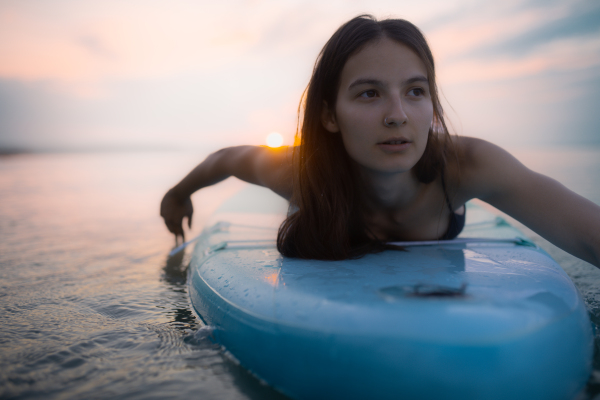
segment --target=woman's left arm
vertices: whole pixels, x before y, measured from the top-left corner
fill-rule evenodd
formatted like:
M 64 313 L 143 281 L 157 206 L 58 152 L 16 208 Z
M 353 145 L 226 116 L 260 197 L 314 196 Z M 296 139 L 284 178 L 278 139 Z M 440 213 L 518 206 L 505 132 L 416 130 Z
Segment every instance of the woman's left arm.
M 490 204 L 519 221 L 552 243 L 570 253 L 600 268 L 600 206 L 571 191 L 557 181 L 528 169 L 509 153 L 497 146 L 482 140 L 463 137 L 458 142 L 464 160 L 461 164 L 459 197 L 464 198 L 478 198 Z

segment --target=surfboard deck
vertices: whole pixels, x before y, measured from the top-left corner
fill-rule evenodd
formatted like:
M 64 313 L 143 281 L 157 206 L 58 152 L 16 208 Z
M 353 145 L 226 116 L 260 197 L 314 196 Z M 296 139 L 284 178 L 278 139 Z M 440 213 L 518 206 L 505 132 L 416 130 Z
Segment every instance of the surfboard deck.
M 460 237 L 483 238 L 487 241 L 460 243 L 445 241 L 435 245 L 406 247 L 406 251 L 387 251 L 355 260 L 335 261 L 300 260 L 281 257 L 275 247 L 277 228 L 287 213 L 287 202 L 266 189 L 250 185 L 222 205 L 198 241 L 189 268 L 189 292 L 193 307 L 205 323 L 214 327 L 214 337 L 248 370 L 281 392 L 297 399 L 398 399 L 567 399 L 575 397 L 583 388 L 591 371 L 593 340 L 590 322 L 583 300 L 569 277 L 550 257 L 502 219 L 473 204 L 468 205 L 466 227 Z M 516 237 L 524 239 L 515 243 L 498 241 Z

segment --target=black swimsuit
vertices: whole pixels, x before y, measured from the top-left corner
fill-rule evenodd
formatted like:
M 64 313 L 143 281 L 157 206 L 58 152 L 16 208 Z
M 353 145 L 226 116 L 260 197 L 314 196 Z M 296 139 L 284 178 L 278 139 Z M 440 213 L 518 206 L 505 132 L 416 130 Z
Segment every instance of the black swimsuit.
M 456 214 L 453 209 L 446 188 L 444 179 L 444 175 L 442 172 L 441 177 L 441 181 L 445 197 L 446 203 L 451 213 L 450 223 L 446 232 L 439 240 L 450 240 L 456 238 L 460 234 L 463 229 L 465 225 L 466 213 L 466 207 L 463 214 Z

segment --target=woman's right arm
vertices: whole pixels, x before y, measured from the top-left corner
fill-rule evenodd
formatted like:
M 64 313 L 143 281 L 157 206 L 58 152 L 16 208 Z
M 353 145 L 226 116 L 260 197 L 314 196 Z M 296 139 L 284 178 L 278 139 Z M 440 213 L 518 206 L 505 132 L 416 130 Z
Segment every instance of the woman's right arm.
M 193 209 L 190 197 L 197 190 L 217 183 L 229 177 L 234 176 L 244 181 L 266 187 L 285 198 L 290 199 L 292 190 L 291 183 L 291 156 L 292 148 L 288 147 L 274 148 L 251 146 L 236 146 L 222 149 L 210 155 L 177 184 L 166 193 L 161 203 L 160 215 L 162 216 L 169 231 L 178 236 L 184 237 L 182 222 L 184 217 L 188 217 L 188 226 L 191 227 Z

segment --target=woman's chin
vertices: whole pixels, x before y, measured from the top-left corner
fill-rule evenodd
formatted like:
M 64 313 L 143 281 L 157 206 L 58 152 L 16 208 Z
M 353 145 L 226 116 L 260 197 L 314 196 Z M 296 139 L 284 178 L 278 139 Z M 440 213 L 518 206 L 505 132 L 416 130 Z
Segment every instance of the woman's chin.
M 410 173 L 416 164 L 417 160 L 414 162 L 390 163 L 358 164 L 359 169 L 370 175 L 392 175 Z

